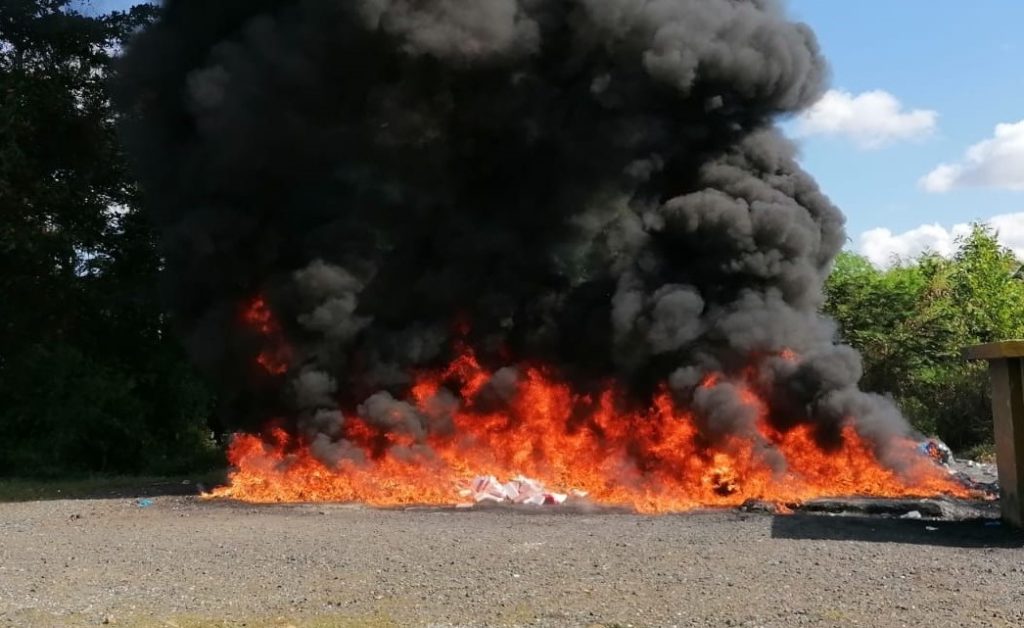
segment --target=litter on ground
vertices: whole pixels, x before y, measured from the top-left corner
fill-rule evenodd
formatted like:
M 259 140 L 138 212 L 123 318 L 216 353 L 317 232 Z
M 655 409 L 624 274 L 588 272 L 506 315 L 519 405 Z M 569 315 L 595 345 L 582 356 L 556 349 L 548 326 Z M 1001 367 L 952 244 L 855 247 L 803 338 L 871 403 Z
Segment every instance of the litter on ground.
M 542 483 L 536 480 L 520 475 L 505 483 L 500 482 L 495 476 L 478 476 L 472 479 L 466 487 L 462 488 L 459 492 L 460 497 L 472 499 L 476 503 L 486 501 L 533 505 L 537 506 L 563 504 L 570 494 L 556 492 L 547 490 Z M 578 490 L 572 490 L 572 495 L 576 497 L 584 497 L 588 493 Z

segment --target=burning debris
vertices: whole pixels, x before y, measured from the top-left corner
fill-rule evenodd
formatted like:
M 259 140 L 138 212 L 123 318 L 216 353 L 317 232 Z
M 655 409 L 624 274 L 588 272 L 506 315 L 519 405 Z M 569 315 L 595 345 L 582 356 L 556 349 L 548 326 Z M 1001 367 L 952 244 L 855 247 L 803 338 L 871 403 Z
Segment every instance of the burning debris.
M 489 401 L 495 380 L 507 377 L 486 371 L 470 351 L 441 370 L 420 372 L 407 402 L 381 395 L 344 420 L 336 440 L 348 449 L 341 451 L 318 448 L 337 446 L 325 438 L 307 445 L 303 436 L 277 426 L 267 436 L 239 435 L 232 444 L 229 455 L 238 469 L 230 486 L 214 491 L 213 495 L 260 502 L 361 501 L 378 505 L 417 504 L 451 504 L 457 501 L 457 488 L 478 475 L 535 478 L 544 485 L 579 488 L 600 504 L 631 507 L 642 512 L 666 512 L 709 506 L 737 506 L 752 498 L 794 504 L 821 496 L 872 495 L 907 497 L 946 493 L 968 497 L 970 492 L 930 458 L 917 453 L 916 442 L 906 437 L 890 445 L 904 448 L 900 472 L 880 465 L 870 444 L 848 425 L 833 450 L 823 450 L 806 424 L 781 433 L 767 422 L 768 405 L 751 392 L 745 402 L 758 421 L 760 440 L 772 455 L 787 461 L 784 471 L 769 465 L 753 441 L 735 438 L 717 446 L 707 443 L 692 412 L 679 408 L 667 390 L 658 394 L 649 409 L 622 411 L 620 391 L 610 386 L 592 397 L 579 395 L 566 383 L 536 367 L 517 374 L 510 399 L 494 409 Z M 411 430 L 427 425 L 422 442 Z M 468 403 L 451 405 L 452 394 Z
M 255 501 L 358 500 L 376 504 L 452 502 L 452 487 L 478 476 L 529 476 L 549 486 L 577 486 L 597 501 L 652 512 L 741 503 L 750 498 L 787 501 L 839 494 L 928 495 L 966 490 L 917 454 L 911 429 L 887 399 L 859 391 L 860 359 L 852 349 L 835 343 L 835 326 L 818 314 L 824 280 L 845 238 L 842 216 L 795 161 L 795 148 L 774 128 L 774 120 L 810 105 L 825 89 L 826 66 L 810 29 L 787 20 L 777 3 L 764 0 L 406 0 L 198 2 L 167 0 L 161 21 L 137 39 L 124 59 L 119 101 L 125 112 L 125 131 L 165 248 L 168 297 L 192 355 L 219 381 L 224 425 L 239 432 L 229 453 L 238 470 L 220 495 Z
M 918 451 L 922 454 L 927 456 L 939 464 L 948 466 L 953 460 L 953 456 L 952 452 L 945 443 L 936 438 L 929 438 L 922 441 L 918 446 Z
M 508 482 L 504 483 L 499 482 L 494 476 L 479 476 L 475 478 L 464 488 L 459 491 L 460 497 L 471 498 L 473 503 L 488 502 L 503 502 L 536 506 L 564 504 L 570 494 L 552 492 L 545 489 L 542 483 L 521 475 Z M 576 497 L 585 497 L 587 492 L 574 489 L 570 492 Z

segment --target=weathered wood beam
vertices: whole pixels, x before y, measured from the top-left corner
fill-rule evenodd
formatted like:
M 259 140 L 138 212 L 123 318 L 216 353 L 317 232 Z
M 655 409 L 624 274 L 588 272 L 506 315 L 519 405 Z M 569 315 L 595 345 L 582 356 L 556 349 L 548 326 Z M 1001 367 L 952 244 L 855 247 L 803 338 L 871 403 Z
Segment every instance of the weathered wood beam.
M 963 352 L 966 360 L 988 360 L 992 389 L 992 404 L 1002 517 L 1007 523 L 1024 528 L 1024 425 L 1024 340 L 1012 340 L 968 347 Z

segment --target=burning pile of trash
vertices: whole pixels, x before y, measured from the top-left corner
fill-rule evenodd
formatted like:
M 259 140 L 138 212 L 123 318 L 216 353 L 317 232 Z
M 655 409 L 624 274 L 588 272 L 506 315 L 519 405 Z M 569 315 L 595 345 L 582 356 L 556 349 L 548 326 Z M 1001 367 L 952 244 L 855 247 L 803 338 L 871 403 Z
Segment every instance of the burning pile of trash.
M 560 505 L 566 502 L 570 495 L 580 498 L 586 497 L 588 492 L 572 488 L 567 494 L 548 490 L 542 483 L 534 479 L 520 475 L 507 482 L 503 483 L 492 475 L 474 477 L 465 487 L 459 490 L 459 497 L 473 500 L 458 504 L 465 507 L 485 501 L 490 502 L 521 504 L 537 506 L 548 505 Z
M 947 445 L 937 438 L 928 438 L 918 444 L 918 452 L 929 457 L 939 464 L 946 466 L 953 460 L 953 456 L 952 452 Z
M 493 475 L 476 476 L 458 489 L 458 507 L 467 508 L 483 502 L 540 506 L 563 505 L 570 497 L 585 498 L 589 493 L 575 488 L 563 493 L 548 489 L 543 482 L 520 474 L 505 483 Z M 985 482 L 974 478 L 959 467 L 978 468 L 982 475 L 994 475 L 994 469 L 981 469 L 993 465 L 957 460 L 947 445 L 937 438 L 925 438 L 918 444 L 917 451 L 944 469 L 959 483 L 969 489 L 994 499 L 998 494 L 998 482 Z
M 998 482 L 995 478 L 996 470 L 994 465 L 968 460 L 957 459 L 950 448 L 938 438 L 931 437 L 923 440 L 917 446 L 918 453 L 930 459 L 938 466 L 945 469 L 957 482 L 972 491 L 983 494 L 992 499 L 997 499 L 999 492 Z

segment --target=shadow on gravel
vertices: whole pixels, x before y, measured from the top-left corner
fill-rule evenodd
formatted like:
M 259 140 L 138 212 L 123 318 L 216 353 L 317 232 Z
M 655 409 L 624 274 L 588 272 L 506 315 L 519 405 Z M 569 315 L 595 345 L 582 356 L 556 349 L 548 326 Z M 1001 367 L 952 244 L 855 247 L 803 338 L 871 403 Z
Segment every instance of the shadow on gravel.
M 893 519 L 859 516 L 832 516 L 795 514 L 773 517 L 771 532 L 772 538 L 800 540 L 855 541 L 882 543 L 892 543 L 971 548 L 1024 548 L 1024 531 L 1015 530 L 997 521 L 983 519 L 963 521 L 938 521 Z

